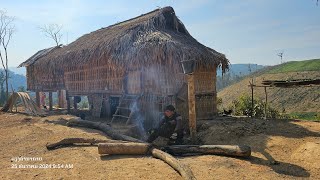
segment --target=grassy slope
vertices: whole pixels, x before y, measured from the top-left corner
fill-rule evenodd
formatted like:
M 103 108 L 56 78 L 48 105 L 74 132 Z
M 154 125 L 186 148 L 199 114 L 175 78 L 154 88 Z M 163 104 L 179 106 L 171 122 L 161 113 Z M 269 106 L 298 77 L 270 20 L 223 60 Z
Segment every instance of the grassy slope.
M 320 59 L 311 59 L 313 60 L 299 61 L 293 61 L 289 62 L 276 66 L 269 71 L 268 73 L 280 73 L 293 72 L 310 71 L 319 71 L 320 69 Z
M 276 108 L 281 112 L 284 108 L 287 113 L 300 112 L 320 112 L 320 87 L 319 87 L 295 88 L 268 88 L 268 101 L 270 105 Z M 266 68 L 258 72 L 254 73 L 256 84 L 260 84 L 264 80 L 278 80 L 320 78 L 320 59 L 315 60 L 310 60 L 298 62 L 290 62 L 275 66 Z M 250 95 L 250 89 L 248 86 L 250 78 L 249 76 L 243 80 L 224 89 L 218 93 L 218 97 L 221 97 L 223 101 L 223 107 L 226 108 L 231 105 L 233 100 L 238 99 L 240 95 L 246 94 Z M 264 101 L 265 96 L 263 88 L 256 88 L 254 92 L 254 96 L 259 98 Z

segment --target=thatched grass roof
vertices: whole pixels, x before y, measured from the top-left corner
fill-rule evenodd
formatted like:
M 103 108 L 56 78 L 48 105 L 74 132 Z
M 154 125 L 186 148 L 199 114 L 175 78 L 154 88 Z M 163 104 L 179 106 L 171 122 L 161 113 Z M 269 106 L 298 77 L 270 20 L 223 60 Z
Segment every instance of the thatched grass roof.
M 52 51 L 50 51 L 44 55 L 39 57 L 32 61 L 32 64 L 50 68 L 57 68 L 65 66 L 77 66 L 94 60 L 101 61 L 107 61 L 129 68 L 132 66 L 146 66 L 159 63 L 164 64 L 175 64 L 173 63 L 191 59 L 196 60 L 197 64 L 201 64 L 206 66 L 217 65 L 221 67 L 223 71 L 228 69 L 229 62 L 224 55 L 216 51 L 201 44 L 191 36 L 181 21 L 177 17 L 172 7 L 165 7 L 119 23 L 95 31 L 84 35 L 68 45 L 60 48 L 56 48 Z M 23 63 L 19 66 L 26 66 Z
M 18 68 L 20 67 L 24 67 L 34 64 L 36 61 L 45 56 L 52 51 L 56 49 L 62 47 L 60 46 L 54 46 L 56 47 L 52 47 L 45 49 L 40 50 L 24 62 L 19 65 Z

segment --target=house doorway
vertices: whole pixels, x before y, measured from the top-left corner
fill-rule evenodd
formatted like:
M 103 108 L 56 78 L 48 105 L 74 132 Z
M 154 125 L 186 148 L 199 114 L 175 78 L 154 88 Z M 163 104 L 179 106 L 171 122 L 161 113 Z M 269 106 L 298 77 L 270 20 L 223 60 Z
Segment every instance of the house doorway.
M 110 112 L 111 118 L 113 114 L 115 114 L 116 111 L 118 106 L 119 106 L 120 97 L 116 96 L 110 96 L 109 104 L 110 106 Z
M 116 111 L 118 106 L 119 106 L 120 96 L 110 96 L 108 97 L 104 97 L 102 102 L 100 118 L 112 118 L 112 115 L 115 114 Z

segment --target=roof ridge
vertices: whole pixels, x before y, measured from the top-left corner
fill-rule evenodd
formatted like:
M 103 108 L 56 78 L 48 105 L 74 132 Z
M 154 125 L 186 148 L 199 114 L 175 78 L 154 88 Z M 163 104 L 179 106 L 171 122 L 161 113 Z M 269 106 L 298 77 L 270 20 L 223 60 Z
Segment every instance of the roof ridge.
M 170 8 L 173 10 L 174 9 L 170 6 L 166 6 L 166 7 L 156 9 L 147 13 L 143 14 L 140 15 L 130 19 L 128 19 L 124 21 L 118 22 L 114 24 L 110 25 L 106 27 L 103 27 L 99 29 L 88 34 L 94 33 L 93 32 L 97 32 L 98 31 L 107 29 L 121 24 L 137 19 L 145 16 L 156 12 L 158 11 L 160 12 L 162 10 Z

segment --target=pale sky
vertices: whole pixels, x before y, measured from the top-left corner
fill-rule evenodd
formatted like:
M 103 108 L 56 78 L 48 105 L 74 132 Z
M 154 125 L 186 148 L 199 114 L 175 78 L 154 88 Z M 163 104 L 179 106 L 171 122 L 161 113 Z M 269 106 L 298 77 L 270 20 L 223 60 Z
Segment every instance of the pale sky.
M 17 66 L 39 50 L 54 46 L 54 42 L 46 37 L 38 28 L 44 25 L 54 23 L 63 25 L 63 44 L 70 43 L 86 33 L 135 17 L 153 10 L 159 7 L 172 6 L 191 35 L 201 43 L 218 51 L 225 54 L 231 63 L 252 63 L 266 65 L 272 65 L 281 63 L 277 53 L 284 51 L 284 61 L 301 60 L 316 58 L 320 58 L 320 5 L 316 6 L 316 0 L 219 0 L 120 0 L 114 1 L 106 0 L 0 0 L 0 10 L 6 10 L 8 15 L 15 17 L 16 31 L 10 44 L 9 50 L 10 66 Z

